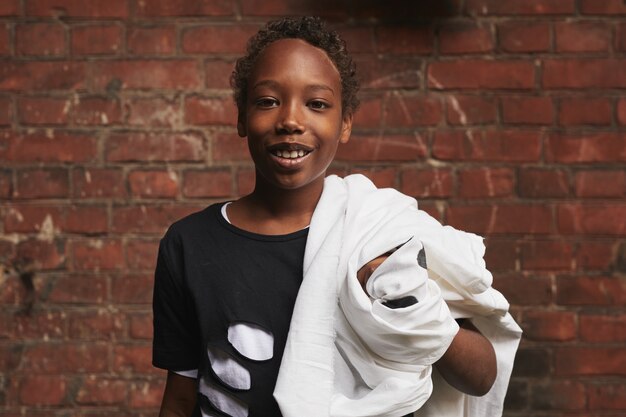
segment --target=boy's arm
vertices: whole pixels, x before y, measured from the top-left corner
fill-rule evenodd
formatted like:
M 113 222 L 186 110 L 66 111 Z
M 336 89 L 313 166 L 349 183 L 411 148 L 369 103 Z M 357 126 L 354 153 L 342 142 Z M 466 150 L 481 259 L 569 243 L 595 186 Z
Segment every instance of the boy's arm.
M 197 392 L 197 382 L 195 379 L 182 376 L 168 370 L 166 385 L 160 409 L 159 417 L 190 417 L 195 407 Z
M 495 352 L 491 343 L 466 319 L 445 354 L 435 365 L 442 376 L 449 384 L 458 390 L 467 394 L 477 396 L 485 395 L 491 388 L 497 375 L 497 366 Z M 389 255 L 383 255 L 369 262 L 358 271 L 357 278 L 365 292 L 365 284 L 374 271 Z

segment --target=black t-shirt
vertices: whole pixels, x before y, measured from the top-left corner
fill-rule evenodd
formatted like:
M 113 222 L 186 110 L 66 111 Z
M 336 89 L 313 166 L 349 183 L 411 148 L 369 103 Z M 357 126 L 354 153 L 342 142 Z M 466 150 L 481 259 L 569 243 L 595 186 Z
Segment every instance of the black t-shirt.
M 227 222 L 220 213 L 222 204 L 215 204 L 200 212 L 191 215 L 173 224 L 161 241 L 156 268 L 153 306 L 154 320 L 153 364 L 157 367 L 174 371 L 197 369 L 200 388 L 198 403 L 208 415 L 223 415 L 215 412 L 229 402 L 248 409 L 249 417 L 281 416 L 280 411 L 272 396 L 286 340 L 294 304 L 302 278 L 303 259 L 308 229 L 285 235 L 274 236 L 260 235 L 239 229 Z M 237 327 L 263 329 L 273 344 L 269 357 L 255 358 L 246 356 L 247 350 L 234 340 Z M 235 375 L 225 373 L 218 361 L 221 357 L 226 365 L 236 363 Z M 209 386 L 211 395 L 205 393 Z

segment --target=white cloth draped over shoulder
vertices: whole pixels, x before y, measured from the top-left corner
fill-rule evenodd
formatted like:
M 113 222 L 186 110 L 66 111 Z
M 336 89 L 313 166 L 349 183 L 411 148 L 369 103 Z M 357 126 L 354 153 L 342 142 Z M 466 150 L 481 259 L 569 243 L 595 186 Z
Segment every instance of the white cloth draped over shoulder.
M 343 179 L 333 176 L 326 178 L 323 192 L 312 218 L 304 259 L 304 277 L 295 305 L 288 337 L 274 394 L 284 417 L 331 417 L 402 416 L 417 410 L 420 417 L 494 417 L 500 415 L 521 330 L 508 313 L 508 302 L 499 292 L 491 288 L 492 276 L 485 267 L 483 238 L 441 224 L 418 208 L 415 200 L 392 189 L 378 189 L 363 175 L 352 175 Z M 453 318 L 469 318 L 491 342 L 496 350 L 498 375 L 492 390 L 484 397 L 469 397 L 452 388 L 439 378 L 433 394 L 432 366 L 445 352 L 459 329 Z M 367 296 L 356 278 L 357 271 L 369 261 L 390 251 L 394 252 L 374 272 L 367 282 Z M 386 306 L 385 302 L 412 296 L 418 301 L 407 307 L 393 309 Z M 417 258 L 423 248 L 428 269 L 421 268 Z

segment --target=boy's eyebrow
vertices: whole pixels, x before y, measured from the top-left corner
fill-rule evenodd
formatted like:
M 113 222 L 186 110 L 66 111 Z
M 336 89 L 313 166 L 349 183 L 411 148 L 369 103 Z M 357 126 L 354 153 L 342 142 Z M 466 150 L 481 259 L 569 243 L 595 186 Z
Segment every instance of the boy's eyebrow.
M 277 88 L 281 85 L 279 83 L 273 80 L 261 80 L 256 83 L 252 86 L 252 90 L 253 90 L 259 87 L 264 87 Z M 306 86 L 306 89 L 314 91 L 317 90 L 325 90 L 330 91 L 334 96 L 335 92 L 334 89 L 329 86 L 325 84 L 311 84 Z

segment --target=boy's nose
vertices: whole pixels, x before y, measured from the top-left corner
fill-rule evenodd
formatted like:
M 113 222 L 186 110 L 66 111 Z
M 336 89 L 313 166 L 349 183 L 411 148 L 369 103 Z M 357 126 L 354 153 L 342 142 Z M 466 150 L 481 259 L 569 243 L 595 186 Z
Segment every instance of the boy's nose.
M 281 109 L 280 115 L 277 121 L 276 126 L 277 133 L 288 134 L 303 133 L 305 129 L 302 119 L 302 115 L 300 110 L 296 104 L 284 104 Z

